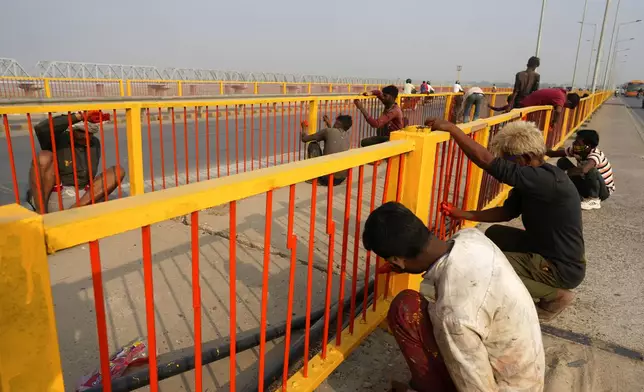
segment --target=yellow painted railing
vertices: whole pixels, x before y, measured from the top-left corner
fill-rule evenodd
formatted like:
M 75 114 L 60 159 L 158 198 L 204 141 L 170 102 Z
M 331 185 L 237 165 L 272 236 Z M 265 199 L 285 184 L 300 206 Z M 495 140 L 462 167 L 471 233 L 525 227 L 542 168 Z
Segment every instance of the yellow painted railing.
M 14 77 L 0 77 L 0 98 L 58 98 L 81 97 L 152 97 L 170 96 L 179 97 L 229 95 L 239 94 L 252 95 L 305 95 L 328 94 L 353 94 L 383 88 L 382 84 L 319 83 L 315 82 L 270 82 L 248 81 L 214 81 L 194 80 L 110 79 L 72 78 Z M 451 92 L 451 86 L 434 86 L 437 92 Z M 497 92 L 511 92 L 509 88 L 498 88 Z M 490 93 L 492 88 L 486 88 Z
M 3 340 L 0 344 L 0 385 L 5 392 L 24 391 L 64 391 L 47 259 L 47 251 L 54 252 L 84 243 L 97 244 L 96 240 L 210 208 L 286 187 L 325 175 L 388 159 L 391 163 L 387 200 L 398 199 L 429 225 L 439 200 L 435 197 L 435 179 L 441 169 L 436 159 L 438 148 L 443 150 L 450 137 L 441 131 L 433 133 L 422 127 L 411 126 L 393 134 L 390 142 L 375 146 L 206 181 L 42 216 L 14 204 L 0 207 L 0 264 L 0 298 L 1 303 L 0 324 Z M 419 279 L 402 274 L 394 276 L 386 290 L 389 295 L 377 296 L 378 310 L 368 310 L 365 321 L 357 323 L 353 330 L 346 329 L 341 332 L 342 344 L 330 344 L 325 358 L 319 354 L 309 361 L 307 376 L 301 370 L 289 378 L 286 389 L 313 391 L 385 317 L 390 299 L 399 291 L 407 288 L 418 289 Z M 464 133 L 473 133 L 477 141 L 487 146 L 491 132 L 501 124 L 525 118 L 537 121 L 553 148 L 558 147 L 595 112 L 611 93 L 599 93 L 583 100 L 577 110 L 564 112 L 562 129 L 555 132 L 548 129 L 552 107 L 528 108 L 460 125 Z M 470 207 L 489 208 L 502 202 L 509 190 L 506 185 L 489 195 L 491 199 L 481 206 L 483 172 L 474 168 L 469 174 L 466 205 Z M 128 133 L 140 131 L 140 104 L 124 104 L 133 128 Z M 73 105 L 57 108 L 66 111 L 79 109 Z M 83 109 L 89 109 L 92 105 L 84 104 Z M 74 380 L 65 380 L 69 387 Z

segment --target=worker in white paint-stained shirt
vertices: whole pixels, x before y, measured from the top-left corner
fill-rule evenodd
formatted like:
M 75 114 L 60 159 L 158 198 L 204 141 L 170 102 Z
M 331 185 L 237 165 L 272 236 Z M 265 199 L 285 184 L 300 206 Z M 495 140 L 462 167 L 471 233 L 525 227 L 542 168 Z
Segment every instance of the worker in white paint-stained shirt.
M 448 241 L 441 240 L 432 235 L 423 222 L 402 204 L 389 202 L 374 210 L 367 219 L 363 235 L 364 247 L 386 260 L 392 271 L 424 275 L 423 284 L 435 290 L 435 302 L 430 302 L 420 293 L 413 290 L 403 290 L 392 302 L 386 319 L 411 371 L 410 383 L 392 382 L 393 391 L 505 391 L 539 392 L 543 390 L 545 363 L 541 332 L 536 310 L 530 294 L 500 249 L 478 229 L 466 229 L 459 232 Z

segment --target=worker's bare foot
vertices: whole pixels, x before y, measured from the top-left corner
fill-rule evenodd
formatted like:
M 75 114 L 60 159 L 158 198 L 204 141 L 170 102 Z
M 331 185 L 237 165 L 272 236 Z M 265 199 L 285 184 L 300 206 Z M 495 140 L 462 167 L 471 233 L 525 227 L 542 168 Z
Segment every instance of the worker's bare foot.
M 557 289 L 557 299 L 550 301 L 545 301 L 541 300 L 537 305 L 537 311 L 540 321 L 550 321 L 556 317 L 560 313 L 571 304 L 575 297 L 574 293 L 568 290 L 562 289 Z

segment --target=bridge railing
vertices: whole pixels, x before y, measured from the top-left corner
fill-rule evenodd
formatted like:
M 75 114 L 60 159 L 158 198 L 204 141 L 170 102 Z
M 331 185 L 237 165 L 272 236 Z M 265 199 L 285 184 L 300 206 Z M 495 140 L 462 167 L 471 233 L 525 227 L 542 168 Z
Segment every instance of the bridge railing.
M 12 202 L 21 203 L 29 186 L 29 171 L 33 170 L 36 187 L 41 190 L 42 180 L 34 165 L 38 160 L 39 141 L 35 131 L 36 127 L 44 127 L 48 135 L 45 139 L 57 141 L 54 125 L 57 116 L 67 116 L 66 124 L 77 123 L 77 116 L 85 117 L 90 110 L 99 110 L 101 118 L 111 119 L 100 123 L 99 131 L 92 136 L 85 120 L 79 123 L 85 130 L 86 138 L 100 145 L 100 161 L 94 173 L 89 173 L 89 191 L 94 201 L 94 179 L 112 167 L 127 168 L 127 175 L 122 183 L 119 179 L 113 198 L 187 184 L 300 160 L 306 157 L 305 145 L 300 142 L 302 121 L 307 120 L 310 125 L 308 129 L 313 132 L 324 127 L 323 117 L 328 116 L 332 120 L 339 114 L 350 114 L 354 120 L 350 132 L 350 148 L 358 147 L 362 138 L 376 135 L 376 130 L 369 125 L 353 103 L 355 99 L 361 100 L 371 117 L 378 117 L 383 109 L 382 103 L 374 97 L 330 95 L 316 96 L 252 98 L 234 98 L 228 97 L 184 100 L 113 101 L 7 105 L 0 106 L 6 147 L 0 150 L 0 160 L 6 162 L 0 168 L 0 205 Z M 459 94 L 441 93 L 433 95 L 400 95 L 399 102 L 408 125 L 421 125 L 430 114 L 455 121 L 454 113 Z M 79 178 L 75 160 L 62 162 L 53 148 L 53 158 L 56 183 L 60 184 L 62 164 L 72 168 L 74 180 L 73 187 L 68 182 L 78 202 L 85 192 Z M 505 100 L 508 93 L 488 93 L 489 101 Z M 74 151 L 83 144 L 69 135 L 69 144 Z M 482 118 L 490 115 L 490 111 L 484 108 Z M 63 201 L 59 198 L 58 209 L 64 209 Z M 40 204 L 40 198 L 36 196 L 34 202 Z
M 254 345 L 237 347 L 240 311 L 260 315 L 257 323 L 259 355 L 251 370 L 258 376 L 258 391 L 266 390 L 273 381 L 281 381 L 285 390 L 313 390 L 384 320 L 391 298 L 402 289 L 418 289 L 419 276 L 378 274 L 374 273 L 383 262 L 360 247 L 361 228 L 370 211 L 382 202 L 396 199 L 408 207 L 440 238 L 450 237 L 459 227 L 440 213 L 439 204 L 446 200 L 462 208 L 479 209 L 500 205 L 510 188 L 499 183 L 470 162 L 448 134 L 413 125 L 392 134 L 389 143 L 198 182 L 72 210 L 40 216 L 16 204 L 0 207 L 0 251 L 3 267 L 0 295 L 3 311 L 0 324 L 6 344 L 0 345 L 0 358 L 12 358 L 0 363 L 3 380 L 9 391 L 40 390 L 64 390 L 63 382 L 71 386 L 76 379 L 63 380 L 55 315 L 50 284 L 47 254 L 85 243 L 89 249 L 87 266 L 91 271 L 98 354 L 105 392 L 111 390 L 112 381 L 124 391 L 150 384 L 155 391 L 160 379 L 171 375 L 167 368 L 194 369 L 194 390 L 202 390 L 204 361 L 228 360 L 226 374 L 215 376 L 219 385 L 227 384 L 232 391 L 246 380 L 238 379 L 239 369 L 248 370 L 249 365 L 236 362 L 240 354 Z M 132 311 L 146 315 L 146 336 L 149 347 L 149 368 L 127 379 L 109 380 L 109 352 L 119 346 L 108 340 L 108 333 L 116 333 L 130 312 L 111 313 L 108 325 L 105 308 L 112 300 L 103 274 L 106 261 L 100 245 L 109 237 L 133 230 L 140 231 L 143 282 L 138 293 L 146 300 Z M 153 244 L 163 241 L 152 236 L 151 226 L 178 217 L 190 223 L 190 262 L 180 267 L 191 283 L 178 298 L 191 298 L 193 314 L 178 315 L 189 325 L 194 347 L 194 360 L 167 365 L 157 351 L 157 338 L 166 323 L 156 323 L 155 285 L 164 283 L 155 280 Z M 204 328 L 202 317 L 212 320 L 212 309 L 202 290 L 210 281 L 209 263 L 202 263 L 200 242 L 205 240 L 199 225 L 204 210 L 218 206 L 228 206 L 227 240 L 220 240 L 225 252 L 227 295 L 220 299 L 224 303 L 218 337 L 230 336 L 224 354 L 201 349 L 205 336 L 212 336 L 211 328 Z M 561 131 L 549 130 L 552 107 L 533 107 L 458 125 L 485 147 L 502 125 L 525 118 L 536 120 L 553 148 L 560 146 L 610 95 L 603 93 L 585 99 L 583 106 L 565 113 Z M 253 307 L 237 291 L 244 283 L 238 273 L 238 231 L 248 224 L 239 206 L 245 203 L 264 205 L 261 215 L 262 260 L 259 266 L 261 294 Z M 285 294 L 269 312 L 272 320 L 283 316 L 284 328 L 268 328 L 268 291 L 282 289 Z M 321 190 L 317 178 L 348 169 L 346 184 Z M 269 340 L 283 336 L 281 361 L 266 362 Z M 286 261 L 281 268 L 288 272 L 287 284 L 269 286 L 278 257 Z M 136 131 L 141 106 L 129 107 L 129 122 Z M 305 273 L 296 274 L 298 259 L 305 260 Z M 309 113 L 319 113 L 317 101 L 309 102 Z M 314 260 L 323 260 L 324 268 L 314 267 Z M 293 313 L 306 315 L 295 324 Z
M 280 95 L 353 94 L 382 88 L 384 85 L 366 84 L 332 83 L 316 83 L 237 81 L 180 80 L 124 79 L 58 78 L 27 77 L 0 77 L 0 99 L 23 98 L 59 98 L 82 97 L 178 97 L 232 95 Z M 451 92 L 451 86 L 435 86 L 436 92 Z M 509 88 L 499 88 L 496 92 L 511 92 Z M 484 89 L 491 92 L 491 88 Z

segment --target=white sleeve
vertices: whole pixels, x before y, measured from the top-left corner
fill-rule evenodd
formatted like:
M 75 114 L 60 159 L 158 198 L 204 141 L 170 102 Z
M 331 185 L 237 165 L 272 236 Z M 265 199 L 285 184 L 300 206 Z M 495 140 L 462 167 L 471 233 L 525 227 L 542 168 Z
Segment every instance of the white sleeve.
M 498 389 L 490 362 L 487 350 L 483 343 L 479 334 L 468 326 L 448 315 L 441 324 L 434 323 L 434 334 L 439 348 L 451 377 L 457 389 L 462 392 L 473 391 L 494 391 Z

